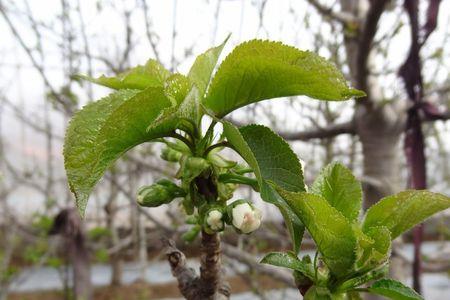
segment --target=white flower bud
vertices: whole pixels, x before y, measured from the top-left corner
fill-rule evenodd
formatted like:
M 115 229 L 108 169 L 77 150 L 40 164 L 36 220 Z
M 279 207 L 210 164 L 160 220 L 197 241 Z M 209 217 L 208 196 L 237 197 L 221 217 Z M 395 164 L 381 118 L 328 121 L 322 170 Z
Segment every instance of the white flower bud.
M 255 207 L 253 207 L 248 203 L 242 203 L 233 207 L 232 212 L 232 220 L 233 226 L 240 230 L 240 231 L 244 233 L 248 233 L 252 232 L 257 229 L 258 229 L 261 223 L 261 211 Z
M 206 220 L 207 225 L 209 226 L 211 230 L 216 231 L 221 231 L 224 227 L 224 223 L 222 219 L 223 215 L 219 210 L 212 210 L 208 212 L 208 214 Z

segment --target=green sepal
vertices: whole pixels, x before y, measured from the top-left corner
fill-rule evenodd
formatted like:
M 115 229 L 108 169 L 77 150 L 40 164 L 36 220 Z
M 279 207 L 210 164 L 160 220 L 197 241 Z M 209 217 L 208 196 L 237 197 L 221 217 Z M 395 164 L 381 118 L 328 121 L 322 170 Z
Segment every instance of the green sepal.
M 184 197 L 186 194 L 185 190 L 184 190 L 174 183 L 168 179 L 161 179 L 156 182 L 156 183 L 165 187 L 167 187 L 166 188 L 172 196 L 177 197 Z

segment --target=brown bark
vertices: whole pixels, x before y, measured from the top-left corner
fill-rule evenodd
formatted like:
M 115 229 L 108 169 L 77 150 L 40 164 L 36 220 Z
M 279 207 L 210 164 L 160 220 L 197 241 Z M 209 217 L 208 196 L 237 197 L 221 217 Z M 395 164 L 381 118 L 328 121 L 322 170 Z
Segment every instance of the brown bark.
M 187 266 L 185 255 L 181 251 L 177 249 L 173 241 L 165 239 L 162 240 L 166 247 L 166 255 L 170 265 L 173 276 L 178 280 L 178 287 L 182 295 L 189 300 L 224 300 L 229 299 L 230 293 L 230 287 L 224 280 L 220 262 L 220 239 L 217 234 L 210 235 L 202 232 L 202 252 L 200 272 L 200 276 L 197 276 L 195 270 Z
M 53 227 L 50 232 L 50 234 L 60 234 L 63 236 L 65 243 L 65 250 L 68 255 L 73 267 L 73 292 L 76 300 L 87 300 L 91 299 L 90 263 L 89 258 L 89 254 L 86 243 L 86 239 L 81 220 L 76 210 L 74 209 L 64 209 L 56 216 Z
M 203 231 L 202 234 L 201 251 L 202 255 L 201 258 L 200 277 L 202 285 L 202 299 L 228 299 L 230 295 L 230 286 L 224 281 L 223 274 L 224 273 L 221 266 L 221 261 L 220 238 L 218 233 L 212 234 L 211 235 Z

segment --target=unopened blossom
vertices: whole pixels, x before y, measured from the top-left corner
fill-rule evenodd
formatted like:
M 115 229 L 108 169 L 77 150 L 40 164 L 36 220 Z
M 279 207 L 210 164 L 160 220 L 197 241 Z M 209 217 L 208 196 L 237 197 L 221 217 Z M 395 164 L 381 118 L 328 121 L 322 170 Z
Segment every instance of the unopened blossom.
M 224 223 L 222 219 L 223 217 L 223 213 L 218 210 L 211 210 L 210 212 L 209 210 L 206 220 L 206 222 L 210 229 L 214 231 L 221 231 L 224 227 Z
M 258 229 L 261 223 L 261 211 L 255 207 L 252 206 L 248 203 L 244 203 L 237 204 L 237 205 L 233 207 L 232 212 L 232 220 L 233 226 L 240 230 L 243 233 L 248 233 L 252 232 L 257 229 Z

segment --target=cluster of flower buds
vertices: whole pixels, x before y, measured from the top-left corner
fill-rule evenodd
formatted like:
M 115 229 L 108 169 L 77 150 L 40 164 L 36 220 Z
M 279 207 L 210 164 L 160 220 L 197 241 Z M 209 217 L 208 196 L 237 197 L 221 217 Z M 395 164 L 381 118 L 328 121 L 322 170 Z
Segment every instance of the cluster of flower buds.
M 196 220 L 190 223 L 192 228 L 182 236 L 184 240 L 193 241 L 202 229 L 209 234 L 224 231 L 226 223 L 232 226 L 240 233 L 247 234 L 259 228 L 261 224 L 261 211 L 248 201 L 244 200 L 237 200 L 227 206 L 226 201 L 231 199 L 238 184 L 245 184 L 258 191 L 259 187 L 257 180 L 244 175 L 253 171 L 249 168 L 225 159 L 219 153 L 224 147 L 216 147 L 207 152 L 204 157 L 198 156 L 184 143 L 178 140 L 174 142 L 163 141 L 166 145 L 161 154 L 162 159 L 171 162 L 178 162 L 180 167 L 175 177 L 181 181 L 180 187 L 169 180 L 161 180 L 152 185 L 141 188 L 138 193 L 138 202 L 141 206 L 154 207 L 169 203 L 177 197 L 184 197 L 182 204 L 187 214 Z
M 226 209 L 219 207 L 210 208 L 205 215 L 204 220 L 204 226 L 207 232 L 218 232 L 223 231 L 226 222 L 231 225 L 240 233 L 248 234 L 254 231 L 260 227 L 262 218 L 261 211 L 248 201 L 242 199 L 232 202 Z
M 142 187 L 138 190 L 137 201 L 139 205 L 146 207 L 157 207 L 163 204 L 169 203 L 174 199 L 179 197 L 183 197 L 186 195 L 185 191 L 169 180 L 165 179 L 162 179 L 151 185 Z

